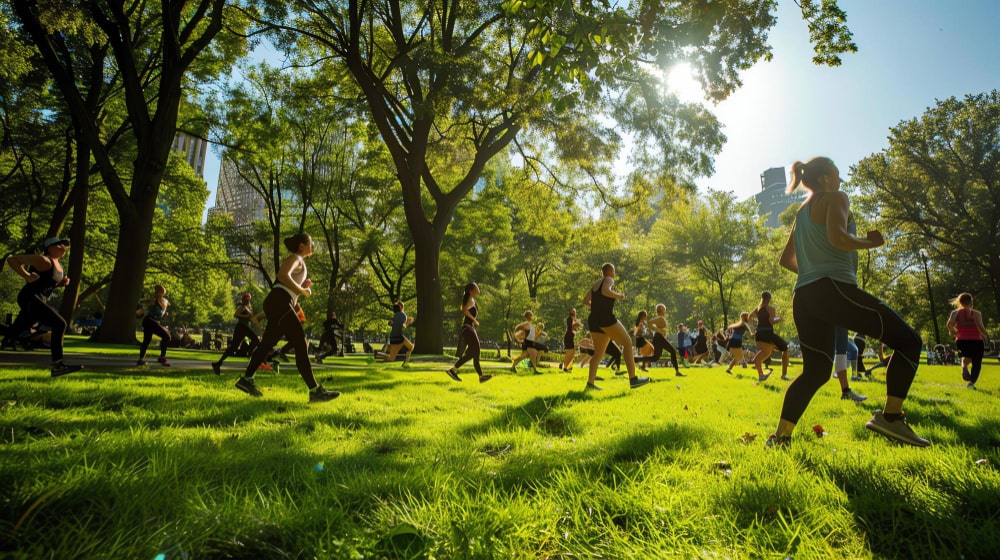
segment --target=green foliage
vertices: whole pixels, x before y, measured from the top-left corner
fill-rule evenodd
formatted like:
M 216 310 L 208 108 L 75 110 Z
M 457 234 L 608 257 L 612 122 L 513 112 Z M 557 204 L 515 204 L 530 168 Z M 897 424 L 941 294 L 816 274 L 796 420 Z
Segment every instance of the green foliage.
M 1000 317 L 1000 232 L 997 219 L 1000 204 L 1000 90 L 986 93 L 942 100 L 919 117 L 902 122 L 890 131 L 889 148 L 866 158 L 851 169 L 852 183 L 864 196 L 859 202 L 869 214 L 879 216 L 878 224 L 897 252 L 886 259 L 889 263 L 906 263 L 916 273 L 921 273 L 917 254 L 922 247 L 928 251 L 940 302 L 964 290 L 974 293 L 980 306 L 992 307 Z
M 584 394 L 582 374 L 508 375 L 502 363 L 486 362 L 487 371 L 501 374 L 486 385 L 448 380 L 444 362 L 418 362 L 406 371 L 350 356 L 320 370 L 326 386 L 345 391 L 335 402 L 310 406 L 298 375 L 257 375 L 266 397 L 253 400 L 232 387 L 235 362 L 220 381 L 207 366 L 211 355 L 197 368 L 107 370 L 97 366 L 54 383 L 40 370 L 8 367 L 0 392 L 1 461 L 0 552 L 11 557 L 171 558 L 176 557 L 324 557 L 517 558 L 600 556 L 610 558 L 694 557 L 991 558 L 1000 553 L 994 531 L 1000 503 L 994 380 L 1000 369 L 994 361 L 985 366 L 981 391 L 963 390 L 953 367 L 921 367 L 905 410 L 916 431 L 934 442 L 927 450 L 896 445 L 862 428 L 871 408 L 840 400 L 835 388 L 826 386 L 814 397 L 788 450 L 765 449 L 763 442 L 777 420 L 784 386 L 724 374 L 721 368 L 689 370 L 690 377 L 675 382 L 669 369 L 654 369 L 654 383 L 634 392 L 606 370 L 605 392 Z M 883 383 L 856 383 L 854 389 L 880 402 Z M 818 439 L 809 427 L 819 424 L 827 434 Z

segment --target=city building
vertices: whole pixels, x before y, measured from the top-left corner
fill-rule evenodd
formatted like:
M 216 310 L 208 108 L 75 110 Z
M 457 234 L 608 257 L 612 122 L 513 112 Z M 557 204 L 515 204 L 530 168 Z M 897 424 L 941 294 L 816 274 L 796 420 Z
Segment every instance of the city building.
M 186 160 L 195 171 L 198 177 L 204 179 L 204 168 L 207 154 L 208 142 L 204 139 L 198 137 L 178 130 L 175 136 L 171 149 L 174 151 L 183 153 Z
M 232 161 L 223 158 L 220 164 L 215 206 L 209 209 L 208 215 L 211 216 L 223 213 L 231 215 L 233 220 L 233 229 L 250 236 L 255 222 L 266 219 L 266 212 L 264 200 L 261 194 L 257 191 L 241 177 Z M 248 256 L 242 249 L 227 244 L 226 250 L 229 257 L 235 262 L 249 262 Z M 260 271 L 250 266 L 244 266 L 244 270 L 257 284 L 264 284 L 264 279 Z
M 753 196 L 758 205 L 758 212 L 760 216 L 768 215 L 765 223 L 768 227 L 775 228 L 779 227 L 779 217 L 790 205 L 801 203 L 806 197 L 807 193 L 801 189 L 791 194 L 786 194 L 787 183 L 785 169 L 781 167 L 767 169 L 760 175 L 761 183 L 761 192 Z

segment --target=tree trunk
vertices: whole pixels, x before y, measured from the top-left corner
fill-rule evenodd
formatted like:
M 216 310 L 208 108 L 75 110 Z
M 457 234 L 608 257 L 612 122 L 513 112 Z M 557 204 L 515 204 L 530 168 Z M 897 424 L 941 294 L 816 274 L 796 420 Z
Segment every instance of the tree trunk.
M 439 269 L 440 249 L 441 241 L 430 225 L 413 232 L 415 247 L 415 287 L 418 295 L 415 328 L 415 354 L 443 354 L 443 305 Z

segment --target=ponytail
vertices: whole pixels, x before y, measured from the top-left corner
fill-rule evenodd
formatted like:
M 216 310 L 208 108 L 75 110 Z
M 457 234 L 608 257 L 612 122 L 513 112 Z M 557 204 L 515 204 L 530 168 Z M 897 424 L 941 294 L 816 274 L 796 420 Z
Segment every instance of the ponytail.
M 471 296 L 471 292 L 474 288 L 478 288 L 478 285 L 474 282 L 470 282 L 465 286 L 463 295 L 462 300 L 462 307 L 464 307 L 469 300 Z
M 801 185 L 808 190 L 813 191 L 817 185 L 818 179 L 822 176 L 835 172 L 836 166 L 830 157 L 814 157 L 805 163 L 798 161 L 794 162 L 791 166 L 791 174 L 792 180 L 786 191 L 787 194 L 791 194 Z

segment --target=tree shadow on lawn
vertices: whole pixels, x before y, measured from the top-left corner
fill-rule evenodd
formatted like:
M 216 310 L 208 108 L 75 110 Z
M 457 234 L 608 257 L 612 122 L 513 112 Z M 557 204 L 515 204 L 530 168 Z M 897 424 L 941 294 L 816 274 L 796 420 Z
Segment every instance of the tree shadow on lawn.
M 915 421 L 938 424 L 955 432 L 961 445 L 968 447 L 974 447 L 984 451 L 1000 451 L 1000 420 L 992 417 L 976 416 L 971 416 L 965 411 L 952 399 L 929 398 L 910 395 L 906 401 L 921 405 L 920 411 L 913 414 Z

